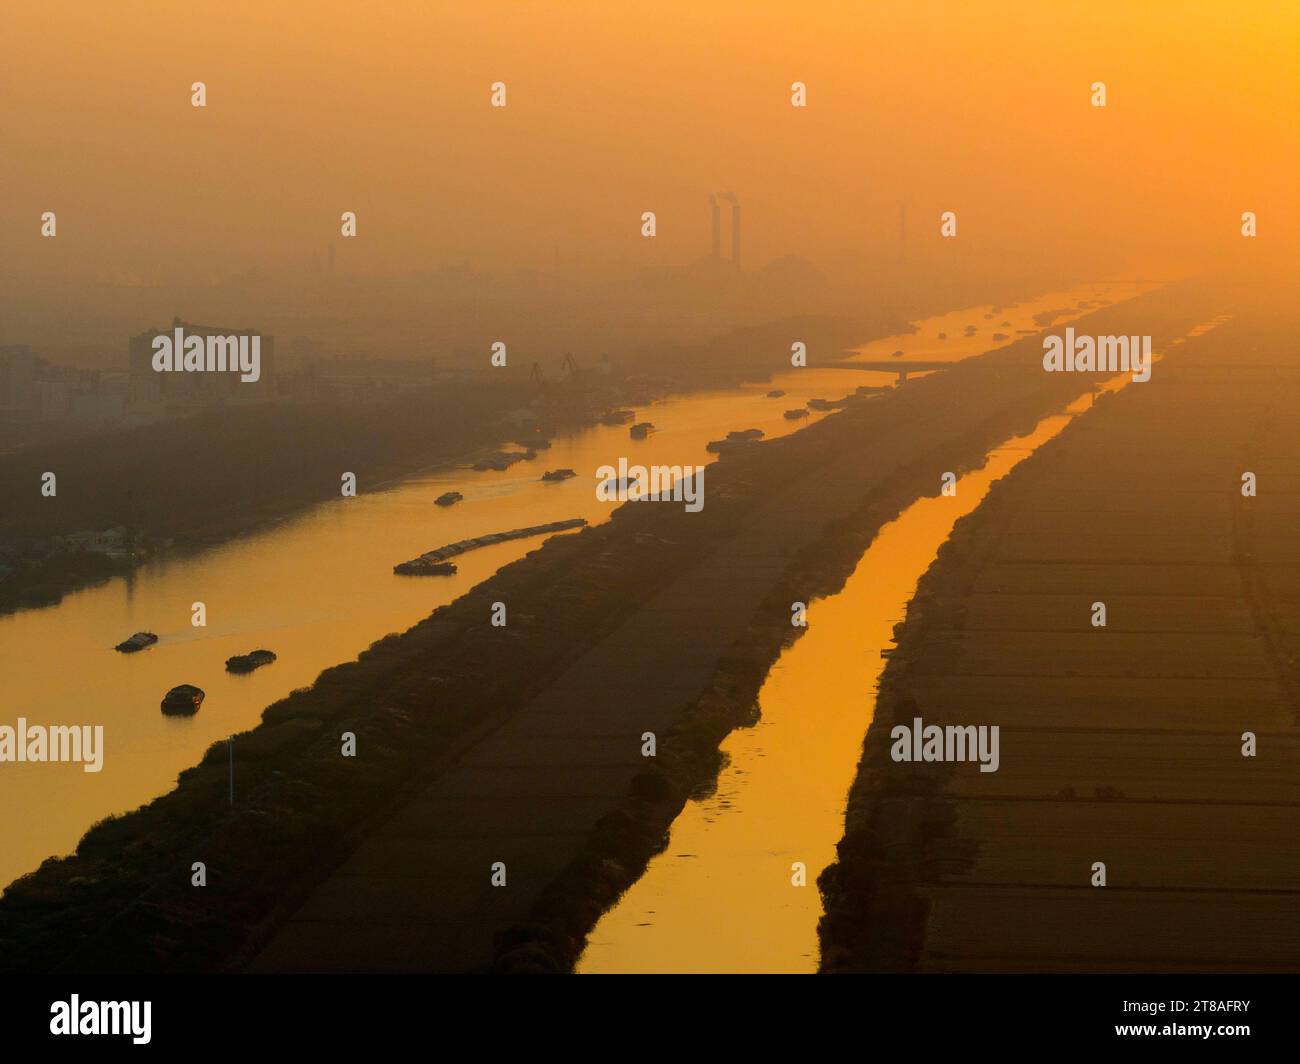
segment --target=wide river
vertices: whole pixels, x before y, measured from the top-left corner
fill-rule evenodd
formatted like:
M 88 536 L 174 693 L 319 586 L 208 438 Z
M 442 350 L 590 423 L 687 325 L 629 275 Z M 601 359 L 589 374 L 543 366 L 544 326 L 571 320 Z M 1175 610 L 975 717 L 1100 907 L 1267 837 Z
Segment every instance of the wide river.
M 637 419 L 653 421 L 657 430 L 644 440 L 630 440 L 627 427 L 596 426 L 555 440 L 550 449 L 498 473 L 455 469 L 419 476 L 323 504 L 259 532 L 197 554 L 157 558 L 130 576 L 66 596 L 59 605 L 0 617 L 0 724 L 104 725 L 103 771 L 89 774 L 76 764 L 4 763 L 0 770 L 0 884 L 31 870 L 48 856 L 68 853 L 94 821 L 130 810 L 171 789 L 180 770 L 193 765 L 213 742 L 256 725 L 264 707 L 390 633 L 403 630 L 540 544 L 537 538 L 504 543 L 461 556 L 455 577 L 395 577 L 392 565 L 449 542 L 577 516 L 594 523 L 607 519 L 612 505 L 595 498 L 596 469 L 626 456 L 633 464 L 702 465 L 714 460 L 705 445 L 735 429 L 759 428 L 769 437 L 796 431 L 825 414 L 792 423 L 781 415 L 813 398 L 837 399 L 861 385 L 892 384 L 894 373 L 815 368 L 820 352 L 810 352 L 811 367 L 782 373 L 768 383 L 669 398 L 637 410 Z M 1077 318 L 1093 305 L 1129 299 L 1152 285 L 1117 281 L 1057 292 L 1014 306 L 969 308 L 917 322 L 916 332 L 871 342 L 856 357 L 869 360 L 960 360 L 1038 330 L 1034 314 L 1070 308 L 1057 323 Z M 208 693 L 197 716 L 181 719 L 162 716 L 158 703 L 168 688 L 192 682 Z M 279 660 L 247 676 L 224 672 L 225 658 L 263 646 L 276 652 Z M 113 652 L 113 645 L 139 629 L 156 632 L 159 644 L 133 656 Z M 866 674 L 849 668 L 864 655 L 866 640 L 845 644 L 836 665 L 858 685 Z M 541 483 L 542 471 L 569 466 L 580 476 L 558 484 Z M 464 493 L 464 501 L 449 509 L 432 502 L 450 488 Z M 859 714 L 843 749 L 854 757 L 863 728 Z M 205 603 L 206 627 L 191 626 L 192 603 Z M 771 400 L 764 393 L 779 387 L 787 394 Z M 845 619 L 845 633 L 861 628 Z

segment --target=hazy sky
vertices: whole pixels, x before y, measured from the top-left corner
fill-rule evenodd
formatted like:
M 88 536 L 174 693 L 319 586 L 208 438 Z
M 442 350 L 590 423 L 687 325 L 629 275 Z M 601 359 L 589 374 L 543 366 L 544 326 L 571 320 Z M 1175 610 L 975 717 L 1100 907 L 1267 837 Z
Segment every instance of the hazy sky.
M 549 269 L 555 261 L 594 271 L 682 263 L 708 252 L 708 192 L 733 189 L 744 204 L 746 265 L 798 253 L 830 272 L 893 250 L 899 200 L 906 200 L 917 258 L 951 257 L 990 272 L 1027 258 L 1069 263 L 1090 274 L 1191 267 L 1241 253 L 1240 211 L 1259 212 L 1259 257 L 1294 251 L 1300 16 L 1293 0 L 1025 2 L 573 2 L 113 2 L 104 0 L 6 0 L 0 11 L 0 267 L 11 310 L 81 278 L 130 283 L 203 284 L 254 268 L 273 274 L 305 270 L 334 242 L 342 269 L 396 271 L 469 259 L 477 270 Z M 939 243 L 940 211 L 958 212 L 959 239 Z M 359 237 L 338 240 L 339 213 L 358 212 Z M 39 237 L 41 211 L 58 212 L 58 238 Z M 641 211 L 657 211 L 658 237 L 640 238 Z M 489 107 L 490 84 L 507 83 L 508 107 Z M 1091 82 L 1106 82 L 1108 107 L 1090 106 Z M 807 83 L 808 107 L 790 106 L 790 84 Z M 190 84 L 207 83 L 208 107 L 191 107 Z

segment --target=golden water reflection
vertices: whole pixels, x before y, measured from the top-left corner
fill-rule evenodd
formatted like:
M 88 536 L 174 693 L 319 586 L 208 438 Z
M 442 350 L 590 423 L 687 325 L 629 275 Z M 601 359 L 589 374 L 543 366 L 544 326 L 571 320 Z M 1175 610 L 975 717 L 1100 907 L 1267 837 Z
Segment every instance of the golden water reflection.
M 842 831 L 845 800 L 874 708 L 875 690 L 893 634 L 919 581 L 959 518 L 975 510 L 993 483 L 1063 428 L 1092 402 L 1086 395 L 1058 415 L 1041 420 L 1031 433 L 1009 440 L 989 453 L 984 468 L 959 478 L 955 496 L 920 499 L 880 531 L 840 592 L 809 604 L 807 632 L 780 655 L 759 692 L 760 720 L 755 727 L 734 731 L 720 746 L 727 759 L 713 796 L 687 805 L 672 827 L 668 847 L 595 927 L 577 969 L 581 973 L 811 973 L 818 965 L 816 926 L 822 911 L 815 878 L 831 862 Z M 792 887 L 792 863 L 805 863 L 807 886 Z M 1123 387 L 1130 378 L 1117 376 L 1101 387 L 1109 391 Z
M 0 617 L 0 723 L 104 725 L 103 771 L 85 774 L 79 765 L 6 763 L 0 769 L 0 885 L 33 868 L 48 855 L 70 852 L 92 822 L 131 809 L 171 789 L 179 771 L 195 763 L 213 742 L 256 725 L 265 706 L 315 679 L 322 669 L 351 659 L 384 635 L 404 630 L 541 544 L 537 538 L 504 543 L 460 556 L 455 577 L 397 577 L 391 566 L 438 546 L 498 531 L 577 517 L 596 523 L 607 519 L 612 506 L 595 498 L 596 468 L 626 455 L 631 462 L 677 465 L 707 464 L 715 459 L 705 445 L 732 430 L 760 428 L 768 438 L 788 434 L 828 415 L 814 411 L 803 421 L 784 420 L 783 413 L 814 398 L 840 398 L 861 385 L 892 385 L 892 373 L 810 367 L 778 374 L 770 382 L 669 398 L 637 410 L 658 429 L 645 440 L 631 440 L 625 426 L 596 426 L 555 440 L 551 448 L 504 471 L 451 470 L 415 477 L 382 491 L 362 482 L 357 497 L 332 501 L 260 532 L 194 555 L 159 558 L 126 578 L 68 595 L 58 606 Z M 1018 328 L 1030 328 L 1035 312 L 1097 299 L 1129 299 L 1139 288 L 1120 282 L 1049 294 L 1004 311 Z M 208 693 L 200 711 L 190 719 L 165 718 L 158 708 L 164 692 L 181 683 L 196 684 Z M 263 647 L 276 652 L 278 661 L 247 676 L 225 673 L 225 658 Z M 865 347 L 923 351 L 936 343 L 932 318 L 914 332 Z M 138 630 L 156 631 L 161 641 L 146 651 L 128 656 L 112 652 L 113 645 Z M 995 346 L 983 327 L 979 335 L 954 342 L 948 350 L 962 358 Z M 541 483 L 544 470 L 571 467 L 580 475 L 564 483 Z M 465 500 L 447 510 L 432 501 L 450 488 L 462 492 Z M 191 627 L 191 605 L 201 600 L 206 605 L 207 627 Z M 990 307 L 961 310 L 956 316 L 983 323 Z M 765 398 L 773 387 L 786 390 L 780 399 Z

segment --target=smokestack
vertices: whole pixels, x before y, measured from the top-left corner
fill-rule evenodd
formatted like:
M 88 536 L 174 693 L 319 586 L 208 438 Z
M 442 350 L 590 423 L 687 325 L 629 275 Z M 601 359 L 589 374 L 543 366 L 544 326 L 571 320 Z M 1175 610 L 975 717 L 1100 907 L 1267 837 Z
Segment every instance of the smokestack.
M 740 253 L 741 223 L 740 206 L 733 196 L 732 217 L 732 260 L 735 267 L 740 269 Z
M 716 195 L 710 194 L 712 229 L 712 258 L 716 260 L 720 259 L 721 251 L 721 218 L 719 202 Z
M 737 197 L 730 192 L 719 193 L 719 198 L 732 203 L 732 263 L 739 270 L 740 264 L 740 208 Z

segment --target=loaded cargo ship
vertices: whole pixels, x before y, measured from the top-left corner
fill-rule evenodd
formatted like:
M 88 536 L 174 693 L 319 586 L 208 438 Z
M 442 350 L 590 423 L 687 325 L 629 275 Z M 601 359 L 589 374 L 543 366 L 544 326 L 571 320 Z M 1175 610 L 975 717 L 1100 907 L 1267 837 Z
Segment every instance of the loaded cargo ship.
M 394 566 L 394 573 L 401 575 L 453 575 L 457 568 L 446 560 L 472 550 L 511 540 L 579 528 L 586 526 L 586 519 L 576 518 L 477 537 L 448 545 Z

